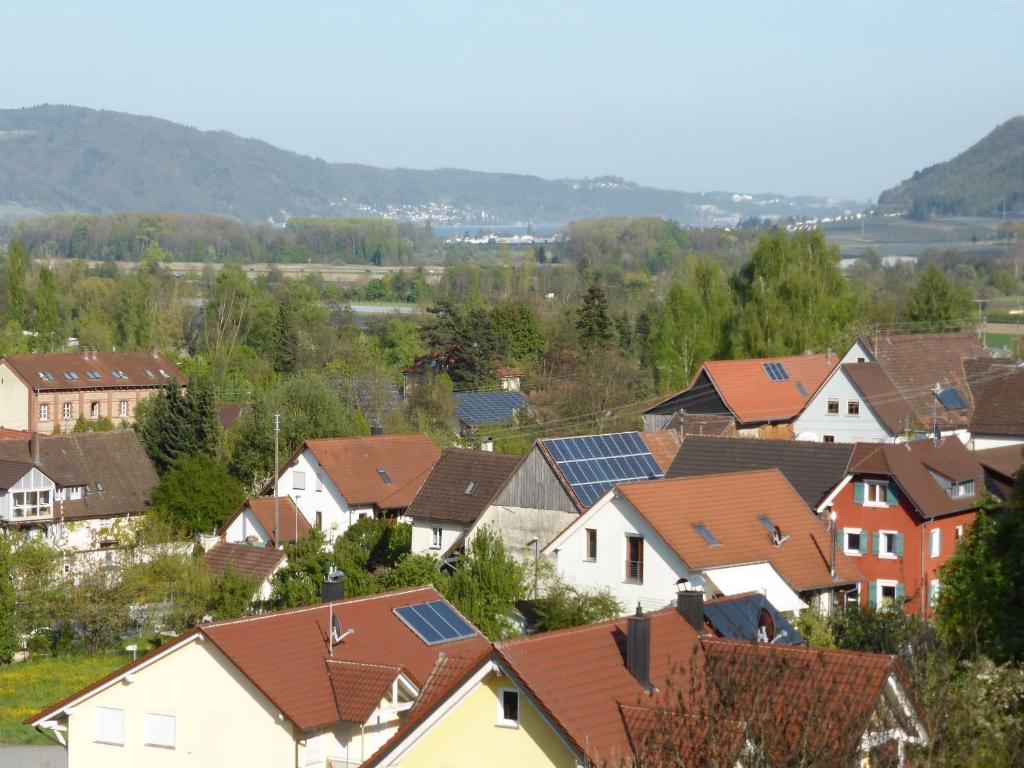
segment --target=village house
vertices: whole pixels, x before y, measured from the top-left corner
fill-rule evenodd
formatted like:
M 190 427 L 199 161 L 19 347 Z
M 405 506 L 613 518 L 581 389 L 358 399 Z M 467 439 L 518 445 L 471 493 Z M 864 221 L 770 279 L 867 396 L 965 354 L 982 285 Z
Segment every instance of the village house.
M 90 347 L 79 352 L 9 355 L 0 359 L 0 426 L 45 434 L 57 431 L 68 432 L 80 417 L 90 420 L 108 419 L 116 425 L 133 422 L 136 405 L 170 382 L 186 385 L 187 379 L 176 366 L 160 352 L 98 352 Z
M 469 391 L 453 392 L 455 403 L 455 422 L 452 430 L 462 438 L 474 434 L 484 427 L 491 426 L 505 426 L 515 423 L 520 414 L 527 410 L 527 395 L 517 390 L 504 390 L 500 391 Z
M 860 445 L 846 477 L 818 507 L 820 517 L 835 520 L 836 549 L 855 561 L 864 578 L 847 595 L 848 602 L 874 608 L 892 604 L 927 619 L 940 590 L 939 569 L 954 553 L 984 498 L 984 471 L 977 458 L 954 436 L 935 441 L 928 439 L 893 445 Z
M 324 532 L 329 543 L 341 535 L 361 517 L 401 517 L 419 490 L 441 453 L 426 434 L 408 434 L 307 440 L 283 463 L 279 471 L 279 496 L 289 495 L 309 526 Z M 273 481 L 264 488 L 264 495 L 273 495 Z M 276 540 L 274 533 L 269 532 L 271 538 Z
M 803 410 L 809 399 L 839 363 L 838 356 L 829 353 L 753 359 L 705 361 L 688 387 L 663 400 L 643 413 L 645 431 L 664 430 L 681 410 L 688 418 L 698 414 L 708 414 L 732 417 L 736 434 L 747 437 L 790 438 L 794 436 L 793 422 Z
M 0 440 L 0 530 L 39 536 L 66 555 L 65 572 L 94 563 L 113 563 L 119 551 L 133 539 L 135 529 L 148 509 L 150 493 L 159 478 L 134 431 L 116 430 L 108 432 L 84 433 Z
M 897 660 L 891 656 L 719 639 L 707 634 L 701 617 L 699 593 L 681 595 L 675 608 L 497 643 L 481 657 L 447 655 L 439 660 L 419 700 L 398 732 L 364 764 L 368 768 L 548 766 L 575 768 L 582 766 L 661 765 L 666 754 L 681 764 L 716 764 L 743 767 L 748 754 L 752 764 L 866 765 L 879 755 L 903 757 L 908 745 L 929 743 L 924 717 L 911 696 Z
M 273 497 L 251 498 L 242 503 L 239 507 L 222 525 L 217 534 L 226 542 L 261 547 L 277 548 L 284 544 L 293 543 L 309 535 L 311 527 L 304 514 L 300 512 L 290 496 L 283 496 L 278 499 L 278 507 L 275 515 L 275 501 Z M 280 521 L 280 537 L 275 536 L 275 519 Z
M 646 609 L 660 609 L 674 600 L 677 581 L 699 578 L 709 596 L 734 595 L 755 591 L 764 594 L 780 612 L 797 614 L 811 604 L 824 613 L 831 611 L 838 595 L 862 580 L 860 572 L 847 554 L 830 550 L 830 534 L 779 470 L 765 470 L 618 484 L 543 549 L 563 578 L 581 587 L 610 589 L 625 611 L 638 603 Z
M 985 486 L 987 491 L 1000 502 L 1005 504 L 1011 497 L 1016 476 L 1024 463 L 1024 446 L 1018 445 L 1004 445 L 1006 446 L 973 451 L 971 456 L 980 463 L 985 473 Z
M 844 355 L 839 364 L 814 392 L 792 425 L 798 440 L 856 443 L 860 442 L 891 443 L 933 434 L 937 428 L 943 435 L 955 434 L 966 442 L 973 404 L 971 383 L 969 379 L 970 362 L 981 359 L 983 364 L 990 355 L 974 333 L 910 334 L 859 338 Z
M 323 604 L 220 622 L 204 623 L 28 719 L 26 724 L 53 732 L 68 748 L 68 768 L 126 768 L 188 765 L 210 768 L 239 765 L 308 766 L 318 768 L 358 766 L 397 732 L 441 657 L 476 657 L 486 652 L 490 644 L 430 586 L 346 600 L 335 590 L 342 584 L 327 582 Z
M 970 420 L 970 447 L 975 450 L 1024 445 L 1024 368 L 1017 364 L 998 366 L 989 366 L 985 373 L 978 376 L 973 385 L 975 407 Z
M 216 580 L 223 579 L 228 572 L 253 582 L 253 592 L 251 601 L 268 601 L 272 591 L 272 580 L 275 573 L 287 564 L 287 558 L 283 550 L 274 548 L 265 548 L 242 543 L 231 543 L 218 540 L 203 556 L 209 574 Z

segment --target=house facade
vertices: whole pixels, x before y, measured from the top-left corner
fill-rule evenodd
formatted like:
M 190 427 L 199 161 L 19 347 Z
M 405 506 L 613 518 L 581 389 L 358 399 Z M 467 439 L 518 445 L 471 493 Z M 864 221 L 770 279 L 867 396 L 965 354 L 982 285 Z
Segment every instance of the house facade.
M 160 352 L 101 352 L 89 348 L 73 353 L 9 355 L 0 360 L 0 426 L 48 435 L 56 431 L 69 432 L 80 417 L 90 420 L 108 419 L 116 425 L 133 422 L 136 405 L 152 395 L 170 381 L 186 385 L 187 379 L 176 366 Z
M 275 514 L 275 501 L 273 497 L 252 498 L 245 501 L 221 527 L 218 533 L 227 543 L 244 543 L 252 546 L 276 548 L 287 543 L 292 543 L 309 535 L 311 528 L 304 515 L 300 513 L 289 495 L 277 499 L 277 510 Z M 278 538 L 273 533 L 277 524 L 279 519 L 281 534 Z
M 836 548 L 856 563 L 864 578 L 845 597 L 847 603 L 875 608 L 894 606 L 925 618 L 930 617 L 941 586 L 939 572 L 943 564 L 954 554 L 959 542 L 975 518 L 984 493 L 984 471 L 973 455 L 953 436 L 940 441 L 922 440 L 897 445 L 877 446 L 861 452 L 848 475 L 819 508 L 822 516 L 835 513 Z

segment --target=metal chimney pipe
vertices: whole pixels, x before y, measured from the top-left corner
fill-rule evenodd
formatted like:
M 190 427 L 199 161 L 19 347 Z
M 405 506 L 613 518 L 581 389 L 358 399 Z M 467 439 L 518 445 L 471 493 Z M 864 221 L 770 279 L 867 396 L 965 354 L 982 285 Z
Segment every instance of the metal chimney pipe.
M 628 670 L 649 693 L 653 689 L 649 676 L 650 666 L 650 650 L 651 630 L 650 617 L 643 614 L 641 607 L 638 601 L 635 614 L 627 618 L 627 634 L 626 665 Z
M 30 438 L 30 449 L 31 463 L 37 467 L 41 464 L 40 454 L 39 435 L 37 431 L 32 431 Z

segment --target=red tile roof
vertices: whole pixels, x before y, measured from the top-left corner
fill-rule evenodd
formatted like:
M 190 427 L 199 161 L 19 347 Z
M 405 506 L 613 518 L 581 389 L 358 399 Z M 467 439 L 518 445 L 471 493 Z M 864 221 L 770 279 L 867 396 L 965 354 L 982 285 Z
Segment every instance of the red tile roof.
M 970 424 L 970 430 L 973 435 L 982 434 L 992 434 L 1024 437 L 1024 369 L 1004 367 L 994 369 L 977 389 L 975 395 L 975 407 Z
M 87 359 L 85 351 L 74 353 L 33 354 L 8 355 L 2 359 L 26 382 L 27 386 L 36 391 L 51 391 L 118 388 L 159 387 L 171 381 L 186 385 L 188 380 L 175 364 L 159 352 L 96 352 L 94 356 Z M 124 378 L 114 378 L 114 370 L 124 374 Z M 90 372 L 99 374 L 99 378 L 89 377 Z M 71 373 L 76 378 L 68 379 L 64 374 Z M 41 374 L 48 374 L 51 380 L 46 380 Z
M 274 506 L 273 496 L 247 499 L 220 528 L 218 534 L 224 536 L 231 524 L 248 508 L 270 538 L 269 546 L 275 546 L 279 543 L 274 536 L 275 515 Z M 297 508 L 290 496 L 283 496 L 278 499 L 278 516 L 280 520 L 281 532 L 280 543 L 290 543 L 309 535 L 311 528 L 304 516 Z
M 427 435 L 420 433 L 408 434 L 307 440 L 295 454 L 308 447 L 331 480 L 339 489 L 349 504 L 356 505 L 372 504 L 381 509 L 404 509 L 410 505 L 441 453 Z M 390 483 L 383 479 L 378 470 L 383 470 L 390 479 Z
M 394 681 L 402 672 L 401 666 L 371 664 L 328 659 L 327 664 L 328 674 L 336 702 L 339 720 L 354 723 L 366 723 L 371 715 L 380 705 L 382 700 L 388 693 Z
M 252 546 L 247 544 L 218 542 L 204 555 L 204 560 L 211 575 L 217 578 L 223 577 L 227 571 L 252 579 L 259 585 L 268 579 L 285 559 L 285 553 L 281 550 Z
M 0 428 L 0 439 L 30 439 L 30 433 L 26 431 L 1 427 Z
M 877 417 L 892 435 L 899 435 L 914 426 L 914 412 L 878 363 L 866 362 L 843 364 L 842 369 Z
M 681 444 L 677 433 L 673 431 L 656 431 L 652 432 L 641 432 L 640 436 L 661 468 L 663 472 L 667 472 L 680 449 Z
M 617 489 L 690 569 L 702 569 L 760 562 L 769 563 L 796 592 L 861 581 L 861 575 L 855 564 L 841 552 L 836 553 L 836 580 L 831 577 L 829 567 L 830 539 L 827 531 L 778 469 L 621 484 Z M 789 538 L 779 546 L 774 545 L 767 530 L 758 520 L 758 516 L 767 516 Z M 720 544 L 710 546 L 695 529 L 694 524 L 704 524 Z

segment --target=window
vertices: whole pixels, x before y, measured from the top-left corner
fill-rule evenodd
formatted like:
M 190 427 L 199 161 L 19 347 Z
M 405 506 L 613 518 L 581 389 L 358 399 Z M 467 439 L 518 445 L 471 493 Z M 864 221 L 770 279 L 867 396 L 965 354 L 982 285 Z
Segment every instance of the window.
M 119 402 L 118 413 L 120 418 L 128 418 L 128 401 L 124 400 Z
M 873 537 L 873 550 L 879 557 L 886 558 L 893 558 L 902 557 L 903 553 L 903 536 L 895 531 L 877 531 Z
M 847 401 L 847 416 L 859 416 L 859 401 L 855 400 Z
M 13 492 L 13 504 L 12 511 L 13 517 L 22 519 L 51 515 L 51 495 L 49 489 L 39 491 Z
M 477 482 L 472 480 L 468 484 L 463 495 L 472 496 L 475 491 L 477 487 Z
M 169 374 L 163 369 L 158 369 L 158 372 L 162 378 L 170 378 Z
M 897 582 L 891 581 L 880 581 L 877 582 L 878 596 L 878 605 L 882 607 L 895 604 L 897 600 L 902 598 L 901 591 Z
M 98 380 L 102 377 L 100 373 L 96 371 L 92 370 L 87 370 L 85 373 L 88 378 L 94 380 Z
M 90 405 L 90 418 L 94 420 L 98 419 L 100 416 L 100 403 L 96 401 L 92 401 Z
M 838 415 L 840 407 L 840 401 L 837 399 L 829 399 L 827 402 L 827 415 Z
M 38 374 L 41 379 L 46 382 L 50 382 L 54 380 L 53 374 L 47 371 L 43 371 Z
M 709 546 L 716 546 L 720 543 L 717 539 L 703 523 L 697 523 L 692 525 L 695 530 Z
M 293 490 L 305 490 L 305 473 L 302 471 L 294 471 L 292 478 L 292 486 Z
M 123 745 L 124 711 L 120 709 L 97 707 L 95 711 L 94 724 L 94 741 L 114 745 Z
M 156 377 L 152 370 L 148 369 L 149 368 L 144 368 L 144 372 L 147 377 L 151 379 L 155 379 Z M 114 371 L 115 377 L 118 377 L 119 371 Z
M 49 421 L 50 409 L 50 405 L 45 403 L 40 405 L 39 410 L 39 421 Z
M 379 468 L 376 470 L 378 475 L 383 482 L 388 485 L 393 484 L 393 480 L 383 468 Z
M 863 505 L 868 506 L 883 507 L 888 506 L 888 483 L 876 481 L 865 481 L 863 484 Z
M 826 443 L 834 443 L 835 439 L 834 435 L 825 434 L 824 436 L 823 434 L 823 442 Z
M 974 495 L 975 489 L 975 484 L 973 480 L 967 480 L 969 481 L 955 482 L 951 483 L 948 489 L 948 492 L 951 497 L 956 498 L 970 496 Z
M 174 749 L 176 742 L 176 720 L 174 716 L 146 713 L 144 720 L 144 729 L 145 739 L 144 743 L 148 746 L 160 747 Z
M 431 547 L 434 549 L 440 549 L 442 542 L 442 530 L 441 526 L 432 526 L 431 530 L 432 536 L 432 543 Z
M 933 579 L 929 581 L 928 590 L 928 601 L 929 607 L 933 607 L 937 604 L 940 588 L 940 581 L 937 579 Z
M 76 381 L 80 379 L 77 373 L 72 371 L 65 371 L 63 374 L 64 378 L 69 381 Z
M 964 525 L 955 525 L 954 531 L 955 541 L 958 542 L 964 537 L 965 530 Z
M 858 583 L 844 593 L 843 600 L 843 604 L 844 608 L 857 608 L 860 604 L 860 584 Z
M 643 584 L 643 570 L 644 540 L 641 536 L 626 535 L 626 565 L 625 581 L 629 583 Z
M 322 511 L 315 511 L 315 521 L 316 529 L 322 531 L 323 529 L 323 515 Z
M 62 404 L 62 418 L 65 420 L 69 420 L 73 418 L 73 404 L 70 402 L 66 402 Z
M 323 488 L 323 476 L 322 472 L 318 472 L 316 476 L 316 489 L 315 487 L 316 492 L 322 492 Z
M 847 528 L 842 529 L 841 536 L 842 547 L 845 554 L 850 555 L 858 556 L 866 552 L 866 536 L 861 529 L 855 528 Z
M 858 363 L 863 363 L 866 361 L 864 357 L 858 357 L 857 360 Z
M 589 529 L 585 529 L 586 537 L 586 555 L 585 559 L 592 562 L 597 560 L 597 530 L 588 528 Z
M 518 690 L 502 688 L 499 691 L 499 698 L 497 724 L 503 727 L 519 728 L 519 695 Z
M 940 556 L 941 552 L 941 529 L 934 529 L 929 532 L 929 556 L 935 558 Z

